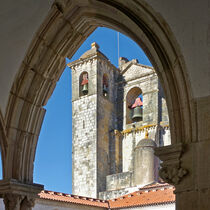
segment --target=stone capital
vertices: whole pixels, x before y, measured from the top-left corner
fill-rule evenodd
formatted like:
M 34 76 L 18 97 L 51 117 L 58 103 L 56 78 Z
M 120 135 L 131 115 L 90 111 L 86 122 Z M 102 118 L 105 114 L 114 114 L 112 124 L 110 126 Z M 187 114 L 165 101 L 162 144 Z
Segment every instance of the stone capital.
M 35 202 L 35 198 L 32 198 L 27 196 L 22 200 L 21 205 L 21 206 L 20 210 L 31 210 L 32 208 L 33 206 L 34 208 Z
M 31 210 L 33 206 L 34 208 L 35 202 L 35 198 L 30 198 L 32 197 L 16 194 L 11 193 L 7 193 L 3 195 L 4 205 L 5 203 L 5 209 L 8 210 Z
M 20 204 L 22 200 L 22 196 L 20 195 L 18 195 L 10 193 L 7 193 L 3 195 L 3 199 L 5 206 L 5 210 L 19 210 L 20 208 Z
M 159 172 L 160 177 L 166 182 L 173 185 L 178 185 L 181 181 L 184 176 L 188 173 L 187 169 L 183 168 L 181 165 L 181 158 L 184 151 L 184 145 L 181 143 L 177 144 L 172 145 L 156 148 L 155 149 L 155 155 L 159 157 L 159 158 L 162 162 L 161 165 L 162 167 Z
M 15 179 L 10 179 L 6 180 L 1 180 L 0 183 L 0 194 L 4 199 L 5 206 L 6 210 L 32 210 L 30 209 L 34 206 L 35 198 L 39 196 L 38 195 L 43 189 L 43 185 L 36 184 L 32 183 L 33 184 L 25 183 L 21 182 Z

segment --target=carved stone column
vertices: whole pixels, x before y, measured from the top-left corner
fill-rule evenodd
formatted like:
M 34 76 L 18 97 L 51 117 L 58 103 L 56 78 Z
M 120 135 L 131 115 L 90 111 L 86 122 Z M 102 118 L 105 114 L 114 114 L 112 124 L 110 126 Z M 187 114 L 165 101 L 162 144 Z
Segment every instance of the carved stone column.
M 43 185 L 35 184 L 31 184 L 20 182 L 19 181 L 14 179 L 9 179 L 11 180 L 1 180 L 0 183 L 0 194 L 2 198 L 3 196 L 5 206 L 5 210 L 31 210 L 35 203 L 36 196 L 37 198 L 39 193 L 43 190 Z

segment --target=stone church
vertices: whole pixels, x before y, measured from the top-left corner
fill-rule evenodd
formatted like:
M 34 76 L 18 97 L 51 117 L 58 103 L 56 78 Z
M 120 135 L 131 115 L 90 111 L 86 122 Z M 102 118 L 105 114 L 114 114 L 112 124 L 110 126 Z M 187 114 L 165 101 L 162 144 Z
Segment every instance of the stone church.
M 126 58 L 120 58 L 119 68 L 115 67 L 101 51 L 100 53 L 98 43 L 92 43 L 91 49 L 86 52 L 77 60 L 67 65 L 72 69 L 72 92 L 73 156 L 73 195 L 89 196 L 95 198 L 101 198 L 105 200 L 118 197 L 136 190 L 138 185 L 142 187 L 159 181 L 158 170 L 160 166 L 159 161 L 154 155 L 154 147 L 170 145 L 171 142 L 167 109 L 164 94 L 156 73 L 152 67 L 139 64 L 137 60 L 128 61 Z
M 128 208 L 129 202 L 136 203 L 141 200 L 140 206 L 151 201 L 154 205 L 147 208 L 152 209 L 156 208 L 155 204 L 176 202 L 176 210 L 210 210 L 210 157 L 210 23 L 210 0 L 195 1 L 187 0 L 183 1 L 179 0 L 73 0 L 20 0 L 18 1 L 2 1 L 0 9 L 1 22 L 0 37 L 1 46 L 0 53 L 0 145 L 3 169 L 3 177 L 0 183 L 1 208 L 8 210 L 22 210 L 41 209 L 40 205 L 45 203 L 44 209 L 81 209 L 78 203 L 89 204 L 83 209 L 112 209 Z M 93 108 L 99 112 L 89 120 L 85 119 L 81 124 L 81 129 L 86 129 L 93 121 L 110 126 L 110 129 L 93 127 L 102 133 L 109 131 L 109 138 L 103 140 L 96 135 L 89 144 L 94 145 L 94 141 L 99 141 L 94 151 L 99 150 L 98 157 L 91 152 L 93 148 L 89 146 L 90 152 L 84 159 L 92 156 L 97 162 L 91 161 L 91 165 L 86 164 L 86 168 L 97 167 L 97 174 L 93 175 L 90 170 L 88 175 L 94 178 L 90 183 L 86 183 L 88 187 L 92 186 L 94 190 L 89 195 L 112 196 L 110 191 L 114 191 L 116 195 L 125 189 L 130 189 L 148 180 L 141 180 L 140 174 L 135 178 L 135 171 L 139 166 L 135 165 L 135 161 L 145 150 L 144 146 L 139 148 L 133 139 L 124 151 L 119 149 L 119 153 L 113 148 L 120 148 L 126 146 L 119 144 L 136 135 L 142 135 L 139 140 L 147 138 L 155 142 L 155 148 L 147 147 L 147 152 L 152 156 L 152 150 L 155 150 L 155 155 L 160 159 L 161 165 L 159 172 L 161 179 L 175 187 L 175 197 L 173 197 L 171 186 L 161 186 L 154 188 L 151 184 L 136 191 L 110 200 L 106 202 L 97 198 L 88 198 L 84 196 L 73 196 L 55 192 L 43 191 L 44 186 L 34 182 L 33 174 L 37 143 L 45 112 L 45 107 L 66 65 L 65 58 L 71 58 L 86 39 L 97 27 L 107 27 L 123 33 L 135 41 L 144 51 L 155 69 L 164 91 L 170 124 L 171 145 L 167 145 L 167 124 L 155 123 L 159 128 L 152 127 L 143 129 L 140 119 L 135 123 L 130 123 L 133 119 L 134 110 L 137 106 L 135 114 L 140 115 L 142 109 L 142 120 L 148 120 L 147 124 L 151 125 L 149 121 L 164 122 L 164 115 L 161 119 L 143 116 L 147 113 L 143 110 L 148 102 L 143 87 L 138 87 L 139 99 L 135 102 L 123 100 L 124 105 L 118 104 L 126 115 L 130 111 L 131 116 L 127 115 L 123 117 L 121 124 L 113 121 L 107 123 L 105 119 L 120 119 L 120 110 L 111 103 L 113 98 L 111 90 L 116 83 L 112 80 L 119 74 L 109 66 L 110 74 L 105 72 L 104 81 L 94 80 L 100 83 L 97 87 L 104 90 L 100 93 L 93 89 L 94 73 L 88 69 L 87 74 L 81 77 L 82 83 L 85 78 L 81 92 L 87 92 L 86 98 L 94 100 L 101 98 L 97 103 L 97 107 L 89 105 L 89 112 Z M 158 146 L 157 138 L 153 136 L 152 129 L 162 129 L 163 146 Z M 133 160 L 126 161 L 124 152 L 134 151 Z M 63 201 L 62 206 L 50 207 L 48 201 L 58 203 L 59 199 Z M 126 92 L 120 94 L 120 85 L 117 96 L 123 98 Z M 81 134 L 75 133 L 74 140 L 76 141 Z M 121 64 L 126 66 L 127 60 L 123 58 Z M 103 119 L 104 112 L 101 105 L 108 111 Z M 120 179 L 124 175 L 130 182 L 124 179 L 125 183 Z M 108 109 L 114 110 L 112 117 L 107 117 L 111 114 Z M 72 208 L 65 206 L 70 200 Z M 132 81 L 121 84 L 132 85 Z M 136 127 L 143 130 L 135 132 Z M 130 77 L 135 77 L 135 73 L 131 73 Z M 112 181 L 114 188 L 109 188 Z M 109 161 L 111 168 L 106 167 Z M 130 68 L 134 68 L 136 64 L 132 64 Z M 95 184 L 100 179 L 102 183 Z M 165 201 L 161 200 L 167 194 Z M 79 169 L 74 165 L 78 174 Z M 78 154 L 74 149 L 74 156 Z M 90 129 L 90 134 L 95 133 Z M 82 161 L 82 156 L 77 160 Z M 163 98 L 162 107 L 165 103 Z M 127 165 L 123 164 L 124 159 Z M 124 91 L 129 90 L 124 87 Z M 119 206 L 119 202 L 124 205 Z M 104 148 L 99 147 L 103 144 Z M 108 148 L 108 139 L 110 143 Z
M 77 60 L 67 65 L 71 68 L 72 80 L 72 129 L 73 133 L 72 138 L 73 163 L 72 172 L 73 176 L 72 183 L 73 195 L 63 193 L 44 190 L 38 196 L 34 210 L 57 209 L 130 209 L 134 208 L 142 210 L 153 209 L 163 210 L 161 209 L 175 210 L 175 204 L 174 187 L 165 183 L 161 182 L 158 172 L 160 165 L 160 161 L 154 154 L 155 147 L 170 145 L 171 143 L 168 114 L 165 97 L 157 75 L 155 71 L 152 67 L 139 64 L 136 59 L 129 61 L 125 58 L 121 57 L 119 60 L 119 68 L 116 68 L 100 50 L 98 44 L 94 42 L 91 45 L 91 49 L 87 51 Z M 0 199 L 0 209 L 3 209 L 3 203 Z
M 152 67 L 139 64 L 136 59 L 129 61 L 125 58 L 120 57 L 119 64 L 119 68 L 116 68 L 100 50 L 98 44 L 94 42 L 91 46 L 91 49 L 87 51 L 77 60 L 67 65 L 71 68 L 72 80 L 72 120 L 73 132 L 72 139 L 73 155 L 72 160 L 73 164 L 72 171 L 73 176 L 72 183 L 73 195 L 45 190 L 38 194 L 34 210 L 42 210 L 51 209 L 55 210 L 76 209 L 97 209 L 101 210 L 122 209 L 136 209 L 143 210 L 154 209 L 161 210 L 166 209 L 171 210 L 175 210 L 175 204 L 174 187 L 161 181 L 158 172 L 160 168 L 160 161 L 154 154 L 154 149 L 157 147 L 170 145 L 171 143 L 168 114 L 165 97 L 157 75 L 155 71 Z M 4 210 L 2 200 L 0 200 L 0 209 Z

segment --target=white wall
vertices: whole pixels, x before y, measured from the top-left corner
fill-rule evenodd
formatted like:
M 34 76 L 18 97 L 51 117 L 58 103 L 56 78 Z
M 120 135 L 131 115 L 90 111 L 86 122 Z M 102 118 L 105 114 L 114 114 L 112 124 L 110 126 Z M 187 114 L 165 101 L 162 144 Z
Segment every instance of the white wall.
M 167 210 L 165 209 L 170 210 L 175 210 L 175 203 L 173 204 L 162 205 L 154 206 L 139 207 L 133 208 L 125 208 L 121 210 L 133 210 L 131 209 L 136 210 Z
M 36 200 L 35 208 L 34 206 L 33 210 L 91 210 L 106 210 L 103 208 L 94 207 L 90 206 L 78 205 L 64 202 L 60 202 L 51 200 L 38 199 L 39 200 Z M 3 199 L 0 199 L 0 210 L 5 210 L 4 206 Z
M 36 203 L 35 208 L 34 206 L 33 210 L 91 210 L 103 210 L 104 208 L 93 207 L 91 206 L 77 205 L 63 202 L 59 202 L 50 200 L 45 200 L 41 199 L 36 201 Z

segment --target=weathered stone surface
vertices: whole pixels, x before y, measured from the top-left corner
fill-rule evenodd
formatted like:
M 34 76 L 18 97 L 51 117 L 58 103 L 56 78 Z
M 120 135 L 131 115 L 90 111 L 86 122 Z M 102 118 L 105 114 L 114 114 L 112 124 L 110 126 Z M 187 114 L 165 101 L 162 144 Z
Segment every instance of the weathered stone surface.
M 116 190 L 124 188 L 128 188 L 132 186 L 132 172 L 124 172 L 122 173 L 121 173 L 109 175 L 106 178 L 106 190 L 109 191 Z
M 116 126 L 115 102 L 115 99 L 117 95 L 115 81 L 118 70 L 108 61 L 106 57 L 93 46 L 93 52 L 82 57 L 78 60 L 69 64 L 72 70 L 72 106 L 73 128 L 73 194 L 76 194 L 91 197 L 98 197 L 98 192 L 106 190 L 106 176 L 110 174 L 110 171 L 116 172 L 117 168 L 115 158 L 115 147 L 116 147 L 114 134 L 113 132 Z M 88 72 L 88 94 L 83 96 L 80 92 L 80 75 L 84 72 Z M 103 76 L 105 73 L 108 77 L 108 95 L 103 97 Z
M 152 151 L 147 152 L 148 148 L 144 148 L 141 158 L 137 158 L 137 153 L 135 156 L 135 149 L 138 144 L 145 136 L 147 132 L 158 146 L 166 145 L 170 144 L 170 132 L 168 125 L 166 104 L 162 105 L 162 101 L 164 96 L 162 89 L 159 92 L 160 84 L 158 78 L 153 68 L 138 64 L 137 60 L 133 60 L 123 64 L 119 69 L 115 68 L 99 50 L 97 44 L 93 43 L 91 49 L 83 54 L 80 59 L 69 64 L 72 70 L 72 91 L 73 133 L 73 193 L 85 196 L 97 197 L 99 192 L 103 192 L 103 196 L 108 196 L 119 195 L 127 192 L 127 188 L 148 184 L 158 180 L 157 172 L 159 165 L 159 161 L 156 161 Z M 139 94 L 143 94 L 143 118 L 140 122 L 133 123 L 128 106 L 135 101 Z M 85 71 L 88 79 L 88 95 L 82 95 L 81 76 Z M 103 78 L 105 74 L 108 79 L 108 92 L 107 96 L 103 96 Z M 160 124 L 163 117 L 165 120 L 162 126 Z M 132 173 L 135 172 L 135 180 Z M 147 167 L 151 173 L 148 174 Z M 113 194 L 108 191 L 115 191 Z M 136 179 L 142 177 L 140 181 Z M 121 128 L 121 131 L 115 130 Z M 140 171 L 139 165 L 142 166 Z M 151 154 L 147 158 L 147 154 Z

